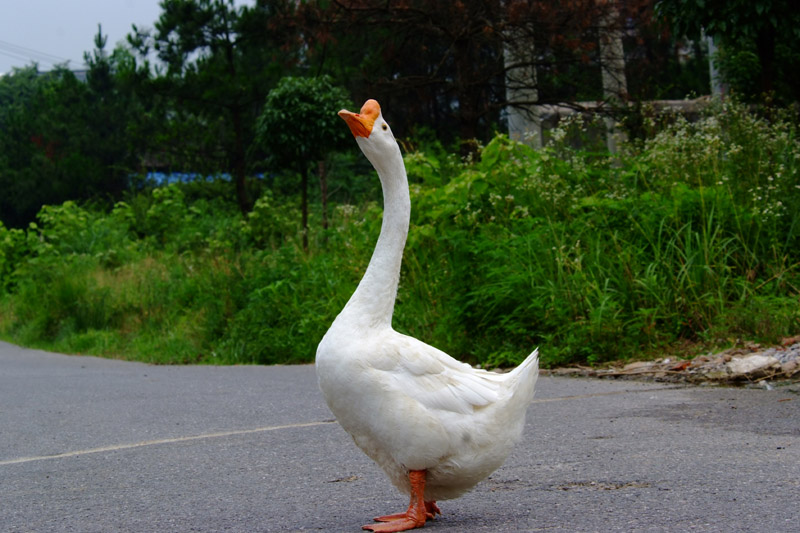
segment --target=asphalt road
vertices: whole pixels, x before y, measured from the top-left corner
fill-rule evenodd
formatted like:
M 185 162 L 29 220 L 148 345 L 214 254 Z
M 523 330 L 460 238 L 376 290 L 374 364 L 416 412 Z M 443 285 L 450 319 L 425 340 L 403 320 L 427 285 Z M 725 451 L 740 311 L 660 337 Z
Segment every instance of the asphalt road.
M 356 532 L 375 515 L 403 510 L 407 503 L 333 421 L 319 394 L 313 367 L 167 367 L 47 353 L 0 343 L 0 532 L 234 532 L 313 531 Z M 503 467 L 464 498 L 439 503 L 444 515 L 426 526 L 425 531 L 458 532 L 561 531 L 799 531 L 800 522 L 800 385 L 764 390 L 699 387 L 685 388 L 633 382 L 541 377 L 529 414 L 524 439 Z

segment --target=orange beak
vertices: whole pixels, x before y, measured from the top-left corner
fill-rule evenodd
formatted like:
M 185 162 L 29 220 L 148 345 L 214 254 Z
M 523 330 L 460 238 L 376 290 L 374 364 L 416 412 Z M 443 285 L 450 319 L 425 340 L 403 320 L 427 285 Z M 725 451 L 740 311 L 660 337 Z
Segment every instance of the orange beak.
M 337 114 L 346 121 L 354 137 L 361 137 L 368 138 L 371 133 L 374 123 L 380 114 L 380 106 L 376 100 L 370 98 L 362 107 L 360 113 L 354 113 L 343 109 Z

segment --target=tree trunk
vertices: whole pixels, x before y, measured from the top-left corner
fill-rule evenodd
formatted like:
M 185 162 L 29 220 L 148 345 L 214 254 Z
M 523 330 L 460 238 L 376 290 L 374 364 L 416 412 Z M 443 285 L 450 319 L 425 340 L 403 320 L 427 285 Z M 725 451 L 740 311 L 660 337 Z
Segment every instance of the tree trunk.
M 457 78 L 455 81 L 458 104 L 459 131 L 462 155 L 468 155 L 475 152 L 477 148 L 475 141 L 477 137 L 480 99 L 479 86 L 472 81 L 479 78 L 474 74 L 475 62 L 473 44 L 468 40 L 464 39 L 456 42 L 454 47 Z
M 308 168 L 304 165 L 301 172 L 301 196 L 302 230 L 302 243 L 304 251 L 308 253 Z
M 327 232 L 328 226 L 327 201 L 328 184 L 327 183 L 327 167 L 324 159 L 318 162 L 318 171 L 321 197 L 322 215 L 322 225 L 323 231 Z
M 767 23 L 759 32 L 756 38 L 756 46 L 761 68 L 760 77 L 760 89 L 762 93 L 766 94 L 771 92 L 774 88 L 775 70 L 775 37 L 774 28 Z
M 246 185 L 246 168 L 244 144 L 244 135 L 240 109 L 234 106 L 231 111 L 234 130 L 234 136 L 233 159 L 232 163 L 233 169 L 233 177 L 235 185 L 237 200 L 239 208 L 242 214 L 247 214 L 252 208 L 247 192 Z
M 237 97 L 229 108 L 233 124 L 234 136 L 234 142 L 232 158 L 233 173 L 238 205 L 242 214 L 246 215 L 252 208 L 246 189 L 246 160 L 244 136 L 244 129 L 242 117 L 242 108 L 239 103 L 240 99 Z M 231 37 L 226 30 L 225 53 L 228 73 L 232 83 L 238 86 L 237 71 L 233 53 L 234 44 Z

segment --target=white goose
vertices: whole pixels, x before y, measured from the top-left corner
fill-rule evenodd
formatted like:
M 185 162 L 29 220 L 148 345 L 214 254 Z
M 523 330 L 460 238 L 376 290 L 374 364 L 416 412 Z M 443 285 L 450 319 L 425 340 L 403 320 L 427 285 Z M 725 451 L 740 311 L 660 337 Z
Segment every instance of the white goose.
M 367 100 L 359 114 L 344 110 L 338 113 L 346 121 L 362 151 L 376 169 L 383 188 L 384 212 L 379 239 L 366 271 L 358 287 L 319 344 L 316 356 L 316 371 L 325 400 L 341 426 L 351 435 L 357 445 L 386 472 L 395 487 L 411 496 L 407 512 L 375 518 L 380 524 L 364 525 L 363 529 L 381 532 L 395 532 L 421 527 L 439 511 L 435 501 L 459 497 L 500 466 L 523 431 L 525 413 L 532 399 L 538 372 L 537 350 L 511 373 L 499 374 L 475 369 L 416 339 L 393 331 L 391 323 L 410 215 L 410 200 L 406 173 L 400 149 L 375 100 Z

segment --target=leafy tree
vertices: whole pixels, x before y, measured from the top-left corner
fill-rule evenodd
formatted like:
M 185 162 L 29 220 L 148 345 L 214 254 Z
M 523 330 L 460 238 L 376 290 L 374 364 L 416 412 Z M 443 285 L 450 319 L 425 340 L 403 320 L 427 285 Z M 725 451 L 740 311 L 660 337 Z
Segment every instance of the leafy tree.
M 85 127 L 85 119 L 88 113 L 88 88 L 70 72 L 62 69 L 39 76 L 34 67 L 25 74 L 25 81 L 31 83 L 31 89 L 25 88 L 26 97 L 15 100 L 13 106 L 4 114 L 0 137 L 0 151 L 3 155 L 0 164 L 0 188 L 4 191 L 0 201 L 0 211 L 5 222 L 14 226 L 21 226 L 31 220 L 45 203 L 59 203 L 67 199 L 87 198 L 102 191 L 104 185 L 101 164 L 84 151 L 95 140 L 93 132 Z
M 254 138 L 254 123 L 267 92 L 285 71 L 298 62 L 291 36 L 274 23 L 277 14 L 294 10 L 294 3 L 289 0 L 258 1 L 255 6 L 235 6 L 232 0 L 161 0 L 162 12 L 153 32 L 135 27 L 128 39 L 144 61 L 153 49 L 165 67 L 158 76 L 144 87 L 144 91 L 155 95 L 163 101 L 162 118 L 168 125 L 166 132 L 152 149 L 186 171 L 205 172 L 229 172 L 233 178 L 239 207 L 245 213 L 252 207 L 246 185 L 246 175 L 259 158 L 249 151 Z
M 86 84 L 77 79 L 73 73 L 63 68 L 46 73 L 38 72 L 35 65 L 0 79 L 0 190 L 0 216 L 5 223 L 14 226 L 23 226 L 33 219 L 42 205 L 60 203 L 66 200 L 111 199 L 118 198 L 127 185 L 129 175 L 137 166 L 137 150 L 128 134 L 128 124 L 138 113 L 133 94 L 120 85 L 116 77 L 118 66 L 128 58 L 121 49 L 108 56 L 105 51 L 105 38 L 99 29 L 95 41 L 96 49 L 85 57 L 89 66 Z
M 319 164 L 326 154 L 345 142 L 349 134 L 337 116 L 339 110 L 350 105 L 349 99 L 344 89 L 334 86 L 329 77 L 285 77 L 268 93 L 263 111 L 257 122 L 257 133 L 260 144 L 267 150 L 272 165 L 276 168 L 291 168 L 301 176 L 301 203 L 304 250 L 308 248 L 308 177 L 311 164 Z M 323 171 L 320 177 L 324 211 L 327 188 Z
M 92 52 L 83 54 L 85 62 L 89 67 L 86 80 L 89 111 L 85 118 L 85 127 L 91 130 L 97 140 L 84 148 L 85 154 L 96 160 L 105 170 L 105 184 L 101 193 L 117 199 L 128 186 L 129 177 L 140 165 L 140 158 L 143 146 L 141 137 L 137 133 L 146 111 L 129 79 L 135 75 L 135 59 L 129 50 L 122 47 L 115 48 L 110 55 L 106 51 L 107 36 L 102 35 L 102 28 L 98 24 L 98 32 L 94 37 L 95 48 Z
M 785 91 L 790 99 L 795 99 L 800 89 L 800 78 L 796 75 L 800 67 L 800 49 L 797 44 L 800 40 L 800 11 L 793 0 L 657 0 L 656 5 L 657 12 L 669 22 L 675 33 L 695 38 L 699 37 L 702 31 L 720 40 L 723 50 L 746 51 L 753 49 L 758 60 L 758 88 L 761 92 L 769 93 L 782 83 L 788 86 Z M 793 64 L 781 65 L 787 61 Z

